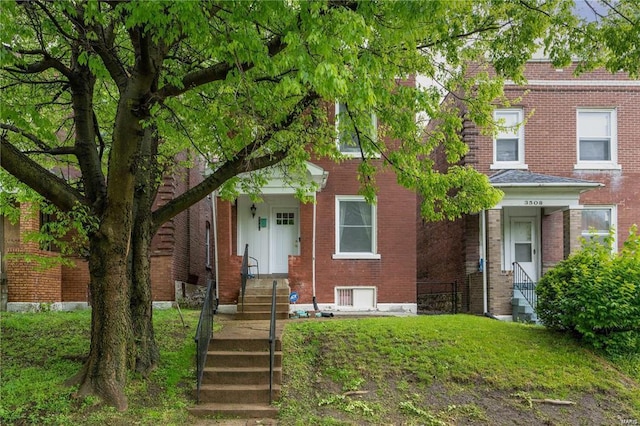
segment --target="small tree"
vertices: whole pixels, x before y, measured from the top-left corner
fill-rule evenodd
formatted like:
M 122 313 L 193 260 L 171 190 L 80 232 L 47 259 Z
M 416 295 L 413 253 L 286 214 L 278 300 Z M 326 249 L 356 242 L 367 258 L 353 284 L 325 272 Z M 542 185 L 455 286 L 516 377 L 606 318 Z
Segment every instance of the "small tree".
M 610 246 L 611 238 L 607 239 L 608 244 L 602 244 L 594 239 L 584 239 L 582 249 L 560 263 L 541 278 L 536 289 L 538 296 L 537 314 L 545 326 L 557 330 L 574 332 L 590 345 L 615 353 L 640 350 L 640 238 L 634 225 L 627 240 L 619 253 L 613 255 Z

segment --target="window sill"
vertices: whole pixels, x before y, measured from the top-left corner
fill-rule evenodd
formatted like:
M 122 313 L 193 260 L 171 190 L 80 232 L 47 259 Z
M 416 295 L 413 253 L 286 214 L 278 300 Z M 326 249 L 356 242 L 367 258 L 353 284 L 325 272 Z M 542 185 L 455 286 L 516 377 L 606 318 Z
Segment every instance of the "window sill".
M 337 253 L 332 255 L 332 259 L 337 260 L 381 260 L 381 254 L 365 253 Z
M 606 163 L 594 162 L 592 163 L 579 163 L 574 165 L 574 170 L 621 170 L 621 165 L 612 163 Z
M 362 155 L 361 152 L 344 152 L 340 151 L 340 154 L 346 158 L 347 159 L 362 159 Z M 374 154 L 366 157 L 372 159 L 377 159 L 381 158 L 381 154 Z
M 492 170 L 496 170 L 515 169 L 528 170 L 528 166 L 527 164 L 519 163 L 509 163 L 506 162 L 502 163 L 494 163 L 490 165 L 490 169 Z

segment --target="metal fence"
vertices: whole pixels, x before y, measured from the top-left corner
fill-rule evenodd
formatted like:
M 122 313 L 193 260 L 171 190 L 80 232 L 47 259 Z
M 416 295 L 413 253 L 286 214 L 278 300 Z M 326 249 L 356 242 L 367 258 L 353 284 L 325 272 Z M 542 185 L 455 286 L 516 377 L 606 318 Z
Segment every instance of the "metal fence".
M 459 288 L 457 281 L 449 282 L 439 282 L 417 281 L 417 302 L 419 314 L 455 314 L 461 311 L 463 307 L 463 295 Z

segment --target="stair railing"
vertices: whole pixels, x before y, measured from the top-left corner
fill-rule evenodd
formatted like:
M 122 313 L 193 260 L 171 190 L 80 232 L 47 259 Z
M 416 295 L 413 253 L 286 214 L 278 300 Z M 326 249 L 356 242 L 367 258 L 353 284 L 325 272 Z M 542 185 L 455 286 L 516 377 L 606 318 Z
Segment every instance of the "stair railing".
M 518 262 L 513 262 L 513 289 L 521 292 L 525 299 L 533 309 L 535 313 L 537 302 L 537 295 L 535 290 L 536 284 L 532 279 L 526 272 Z
M 214 288 L 213 281 L 209 278 L 205 297 L 200 315 L 195 337 L 196 349 L 197 378 L 196 395 L 197 403 L 200 403 L 200 390 L 202 382 L 208 349 L 213 330 L 214 314 L 216 307 L 216 300 L 214 297 L 213 290 Z
M 244 312 L 244 298 L 246 287 L 247 282 L 249 274 L 249 267 L 248 263 L 249 259 L 248 252 L 248 244 L 245 245 L 240 274 L 241 272 L 241 296 L 242 312 Z
M 271 312 L 270 323 L 269 342 L 270 348 L 270 360 L 269 373 L 270 377 L 269 382 L 269 402 L 271 405 L 273 398 L 273 381 L 275 358 L 276 329 L 276 299 L 277 281 L 273 280 L 272 295 Z

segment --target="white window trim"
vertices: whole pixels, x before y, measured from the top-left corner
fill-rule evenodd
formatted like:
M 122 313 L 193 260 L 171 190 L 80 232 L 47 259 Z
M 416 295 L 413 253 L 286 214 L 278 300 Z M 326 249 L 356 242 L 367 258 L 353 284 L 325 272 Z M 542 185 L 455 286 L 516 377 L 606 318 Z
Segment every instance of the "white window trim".
M 339 305 L 339 295 L 338 297 L 339 290 L 369 290 L 373 292 L 373 306 L 369 307 L 371 309 L 376 309 L 378 304 L 377 297 L 377 287 L 373 286 L 359 286 L 338 286 L 334 287 L 334 299 L 336 310 L 351 311 L 361 311 L 363 307 L 359 307 L 351 305 Z M 353 304 L 353 298 L 352 301 Z
M 363 196 L 351 195 L 335 195 L 335 227 L 334 231 L 335 235 L 335 251 L 331 258 L 336 259 L 352 259 L 377 260 L 381 259 L 381 255 L 377 253 L 377 205 L 372 203 L 372 252 L 339 252 L 340 242 L 340 201 L 366 201 Z
M 611 226 L 613 230 L 612 252 L 616 253 L 618 250 L 618 238 L 617 215 L 617 205 L 583 205 L 581 210 L 610 210 L 611 214 Z M 585 237 L 584 231 L 581 224 L 581 237 Z
M 617 151 L 617 147 L 618 143 L 617 138 L 617 110 L 614 108 L 577 108 L 576 113 L 576 164 L 574 165 L 574 169 L 583 170 L 620 170 L 621 166 L 618 164 Z M 611 118 L 611 133 L 610 154 L 611 160 L 607 161 L 598 161 L 580 160 L 580 133 L 579 129 L 581 112 L 605 112 L 610 114 Z
M 528 169 L 528 166 L 525 162 L 525 150 L 524 127 L 523 121 L 524 113 L 522 108 L 501 108 L 494 111 L 494 119 L 496 119 L 496 114 L 500 112 L 514 112 L 518 113 L 518 120 L 521 124 L 518 129 L 517 133 L 518 141 L 518 147 L 519 159 L 516 161 L 497 161 L 497 138 L 493 137 L 493 164 L 490 165 L 490 169 Z
M 338 131 L 339 121 L 339 106 L 342 102 L 335 102 L 335 115 L 336 141 L 336 145 L 338 150 L 342 155 L 346 157 L 350 157 L 361 158 L 363 154 L 359 151 L 353 152 L 345 152 L 341 150 L 340 135 Z M 374 130 L 373 139 L 376 140 L 377 138 L 377 129 L 378 125 L 377 121 L 377 117 L 375 113 L 371 113 L 372 125 Z M 379 158 L 381 154 L 377 154 L 371 157 L 375 158 Z

